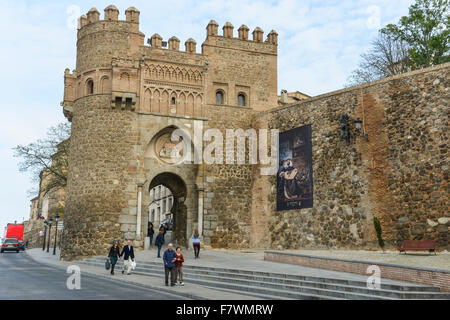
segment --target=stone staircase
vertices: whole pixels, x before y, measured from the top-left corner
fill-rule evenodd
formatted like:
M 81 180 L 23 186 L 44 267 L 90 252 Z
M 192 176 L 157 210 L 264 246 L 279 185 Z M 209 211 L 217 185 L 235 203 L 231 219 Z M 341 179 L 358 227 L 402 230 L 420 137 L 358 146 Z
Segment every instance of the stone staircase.
M 417 284 L 400 284 L 382 283 L 380 291 L 368 289 L 365 281 L 348 280 L 306 276 L 258 271 L 243 270 L 213 267 L 183 265 L 184 283 L 192 283 L 220 290 L 239 293 L 264 299 L 282 299 L 315 300 L 322 299 L 333 300 L 350 299 L 354 300 L 405 299 L 450 299 L 450 293 L 442 293 L 439 288 Z M 156 277 L 163 279 L 164 275 L 164 270 L 162 262 L 139 262 L 133 274 Z M 82 264 L 104 268 L 105 258 L 95 257 L 79 262 Z M 116 266 L 116 270 L 121 270 L 123 262 L 121 260 Z

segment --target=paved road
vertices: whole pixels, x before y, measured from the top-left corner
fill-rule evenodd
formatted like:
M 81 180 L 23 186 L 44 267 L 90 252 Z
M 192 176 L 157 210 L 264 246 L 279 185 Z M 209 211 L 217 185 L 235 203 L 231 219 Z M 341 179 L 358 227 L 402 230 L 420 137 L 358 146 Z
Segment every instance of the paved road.
M 6 252 L 0 255 L 0 300 L 9 299 L 22 299 L 29 300 L 40 299 L 45 300 L 52 299 L 75 300 L 83 299 L 90 300 L 109 300 L 113 299 L 150 300 L 179 300 L 185 298 L 151 289 L 141 287 L 130 284 L 120 283 L 110 280 L 89 275 L 81 275 L 81 290 L 68 290 L 66 286 L 66 282 L 70 274 L 66 274 L 65 271 L 42 264 L 38 264 L 30 258 L 23 252 L 18 253 L 12 252 Z M 122 277 L 120 273 L 117 277 Z

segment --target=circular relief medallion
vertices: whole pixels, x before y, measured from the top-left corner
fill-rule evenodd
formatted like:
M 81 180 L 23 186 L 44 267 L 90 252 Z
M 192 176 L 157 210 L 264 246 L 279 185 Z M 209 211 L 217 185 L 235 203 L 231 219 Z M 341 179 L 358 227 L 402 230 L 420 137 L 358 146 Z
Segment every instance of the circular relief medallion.
M 155 151 L 158 158 L 164 162 L 172 164 L 177 163 L 182 160 L 183 156 L 183 150 L 181 141 L 171 141 L 171 132 L 169 132 L 161 135 L 157 140 L 155 144 Z

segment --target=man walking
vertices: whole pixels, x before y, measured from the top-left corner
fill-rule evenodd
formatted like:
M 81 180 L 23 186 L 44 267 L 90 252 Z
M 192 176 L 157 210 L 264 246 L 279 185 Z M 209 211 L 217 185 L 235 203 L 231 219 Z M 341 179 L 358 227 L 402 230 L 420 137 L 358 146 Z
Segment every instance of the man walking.
M 168 286 L 168 282 L 169 272 L 170 274 L 170 281 L 171 286 L 175 286 L 176 279 L 175 268 L 176 253 L 173 249 L 173 244 L 169 242 L 168 249 L 164 252 L 163 257 L 165 272 L 165 285 Z
M 122 273 L 123 275 L 125 271 L 125 267 L 127 269 L 126 274 L 128 275 L 130 274 L 132 261 L 134 261 L 135 256 L 134 255 L 134 250 L 130 240 L 128 240 L 127 243 L 122 250 L 121 254 L 120 252 L 120 258 L 123 254 L 124 256 L 124 263 Z

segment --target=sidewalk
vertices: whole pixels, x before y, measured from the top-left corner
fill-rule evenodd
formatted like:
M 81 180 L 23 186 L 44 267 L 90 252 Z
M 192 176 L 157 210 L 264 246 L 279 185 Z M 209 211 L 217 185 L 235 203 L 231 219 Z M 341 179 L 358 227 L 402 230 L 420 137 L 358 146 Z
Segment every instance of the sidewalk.
M 184 266 L 195 266 L 212 267 L 287 274 L 346 280 L 350 280 L 366 282 L 368 276 L 344 272 L 313 268 L 268 261 L 264 261 L 264 250 L 207 250 L 201 249 L 199 260 L 194 258 L 193 250 L 183 250 L 185 261 Z M 213 300 L 260 300 L 258 298 L 225 289 L 217 289 L 191 283 L 185 282 L 185 286 L 167 287 L 164 284 L 164 273 L 159 277 L 134 274 L 126 276 L 121 274 L 119 269 L 115 276 L 111 276 L 108 271 L 101 267 L 84 265 L 76 262 L 78 261 L 67 262 L 59 260 L 59 251 L 56 257 L 39 249 L 31 249 L 26 251 L 30 257 L 39 262 L 61 268 L 66 268 L 70 265 L 78 265 L 82 273 L 87 273 L 115 281 L 123 281 L 142 286 L 178 295 L 190 299 Z M 162 259 L 157 257 L 157 251 L 154 247 L 149 250 L 138 251 L 134 254 L 137 265 L 141 262 L 151 262 L 162 263 Z M 383 278 L 382 282 L 386 284 L 404 285 L 409 283 L 402 281 L 392 280 Z M 97 258 L 106 258 L 106 252 L 104 256 L 97 256 Z
M 124 282 L 177 295 L 187 299 L 204 300 L 260 300 L 260 298 L 239 294 L 222 289 L 217 290 L 194 284 L 187 284 L 184 286 L 166 287 L 164 284 L 164 275 L 162 272 L 161 277 L 157 277 L 137 275 L 122 275 L 120 267 L 114 276 L 111 276 L 107 270 L 101 268 L 79 264 L 75 261 L 68 262 L 59 260 L 59 249 L 56 254 L 52 256 L 52 252 L 48 253 L 39 248 L 26 250 L 25 252 L 29 257 L 37 262 L 60 269 L 66 270 L 68 266 L 75 265 L 79 266 L 81 271 L 81 275 L 86 274 L 92 275 L 114 281 Z M 140 251 L 136 256 L 136 262 L 140 261 Z
M 188 250 L 184 249 L 182 252 L 185 260 L 184 266 L 194 266 L 213 267 L 266 272 L 327 278 L 347 280 L 366 281 L 368 276 L 344 272 L 320 269 L 269 261 L 264 261 L 264 250 L 234 250 L 216 249 L 200 250 L 200 259 L 195 259 L 193 250 Z M 149 249 L 135 252 L 137 265 L 140 262 L 160 262 L 162 266 L 162 258 L 157 258 L 157 250 L 154 246 Z M 383 279 L 384 283 L 395 284 L 401 285 L 406 283 L 405 282 L 387 279 Z M 161 257 L 166 248 L 165 246 L 161 251 Z

